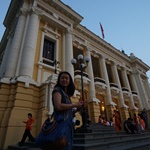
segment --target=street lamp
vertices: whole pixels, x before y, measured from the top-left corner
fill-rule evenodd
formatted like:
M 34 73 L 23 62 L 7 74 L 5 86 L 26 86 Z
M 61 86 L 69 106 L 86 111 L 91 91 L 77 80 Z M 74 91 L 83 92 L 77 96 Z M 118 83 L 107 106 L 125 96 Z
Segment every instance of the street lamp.
M 82 96 L 82 100 L 84 103 L 85 98 L 84 100 L 84 93 L 83 78 L 83 72 L 88 65 L 88 64 L 90 60 L 88 56 L 83 57 L 82 53 L 81 55 L 80 53 L 77 58 L 79 62 L 79 68 L 81 72 L 81 82 Z M 88 128 L 89 126 L 87 125 L 88 121 L 88 117 L 89 117 L 85 107 L 83 106 L 80 110 L 81 115 L 82 119 L 82 124 L 80 132 L 91 132 L 89 128 Z M 77 60 L 73 58 L 71 61 L 72 65 L 75 65 L 77 62 Z

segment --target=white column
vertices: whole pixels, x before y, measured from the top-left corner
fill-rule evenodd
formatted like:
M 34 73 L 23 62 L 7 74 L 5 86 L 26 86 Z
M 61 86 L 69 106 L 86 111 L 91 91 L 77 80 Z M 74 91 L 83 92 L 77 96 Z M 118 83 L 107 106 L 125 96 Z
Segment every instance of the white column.
M 131 110 L 136 108 L 134 104 L 134 102 L 131 89 L 130 86 L 127 76 L 125 68 L 122 69 L 122 70 L 124 78 L 126 85 L 129 90 L 129 92 L 131 96 L 130 97 L 130 102 L 129 100 L 130 104 L 130 108 Z
M 28 12 L 26 19 L 26 21 L 24 29 L 24 33 L 22 39 L 22 43 L 20 49 L 19 55 L 18 62 L 15 75 L 17 78 L 19 75 L 20 68 L 21 60 L 23 58 L 21 58 L 24 44 L 27 30 L 29 20 L 30 16 Z
M 55 74 L 51 74 L 51 75 L 45 83 L 46 83 L 46 91 L 45 100 L 44 107 L 48 109 L 48 114 L 46 115 L 52 115 L 54 109 L 52 99 L 52 92 L 56 83 L 55 82 L 56 77 L 59 77 Z
M 72 63 L 71 65 L 71 60 L 73 57 L 73 50 L 72 39 L 72 35 L 71 31 L 68 30 L 65 35 L 65 60 L 62 61 L 65 61 L 65 71 L 68 71 L 71 75 L 74 80 L 74 69 Z
M 112 64 L 112 68 L 114 69 L 112 69 L 114 73 L 114 77 L 119 89 L 119 99 L 120 97 L 119 101 L 120 107 L 126 107 L 125 102 L 124 104 L 124 99 L 121 86 L 118 73 L 116 64 L 115 63 L 114 61 Z
M 19 53 L 22 41 L 22 39 L 24 31 L 25 24 L 26 18 L 25 13 L 22 12 L 20 16 L 19 17 L 16 28 L 15 29 L 14 38 L 13 36 L 12 44 L 10 48 L 9 56 L 8 56 L 6 69 L 5 73 L 5 77 L 14 77 L 15 75 L 16 70 L 17 66 Z
M 11 37 L 9 37 L 6 48 L 4 52 L 4 53 L 1 66 L 0 71 L 0 77 L 3 77 L 5 74 L 6 65 L 7 63 L 10 50 L 11 43 L 12 41 Z
M 149 109 L 149 106 L 147 94 L 144 87 L 141 77 L 139 73 L 137 73 L 136 76 L 139 82 L 139 85 L 141 86 L 138 86 L 140 94 L 141 99 L 144 105 L 144 108 Z
M 65 33 L 63 31 L 63 38 L 62 51 L 62 63 L 61 61 L 62 65 L 62 70 L 65 70 L 65 60 L 64 62 L 65 58 L 65 54 L 66 56 L 65 51 Z
M 111 92 L 110 89 L 110 85 L 109 81 L 108 76 L 106 65 L 104 57 L 102 56 L 100 59 L 102 67 L 102 70 L 103 76 L 105 80 L 107 86 L 106 91 L 106 105 L 115 105 L 115 104 L 112 100 Z
M 30 17 L 28 26 L 27 31 L 26 38 L 25 36 L 25 41 L 23 49 L 22 58 L 20 68 L 20 76 L 26 76 L 32 78 L 34 62 L 35 53 L 36 47 L 37 39 L 39 24 L 39 17 L 36 11 L 33 10 Z
M 54 84 L 50 83 L 48 86 L 48 114 L 51 115 L 52 114 L 54 109 L 52 101 L 52 92 L 54 88 Z
M 38 69 L 37 82 L 40 83 L 41 83 L 41 79 L 43 66 L 39 65 L 38 68 Z
M 146 95 L 142 80 L 140 74 L 137 69 L 137 68 L 134 67 L 133 69 L 134 71 L 134 75 L 137 86 L 139 93 L 141 101 L 143 105 L 143 108 L 149 109 L 149 105 L 147 95 Z
M 138 96 L 139 100 L 138 98 L 139 102 L 139 110 L 142 110 L 143 109 L 143 105 L 141 99 L 139 91 L 137 87 L 137 85 L 133 74 L 131 73 L 130 75 L 133 86 L 134 90 L 137 92 Z
M 144 79 L 145 84 L 145 88 L 147 93 L 148 98 L 150 101 L 150 87 L 148 79 L 148 77 L 146 77 L 145 81 Z
M 96 98 L 95 93 L 95 87 L 94 80 L 93 69 L 91 57 L 90 51 L 91 50 L 87 49 L 86 54 L 86 56 L 88 56 L 90 61 L 89 62 L 87 68 L 87 73 L 88 71 L 89 78 L 91 81 L 89 87 L 89 101 L 95 101 L 96 103 L 101 102 Z

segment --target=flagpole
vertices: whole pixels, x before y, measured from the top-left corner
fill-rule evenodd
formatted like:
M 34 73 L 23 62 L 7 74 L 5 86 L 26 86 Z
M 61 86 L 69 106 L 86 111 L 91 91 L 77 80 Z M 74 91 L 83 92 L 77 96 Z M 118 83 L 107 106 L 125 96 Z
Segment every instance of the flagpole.
M 99 22 L 101 31 L 102 36 L 103 40 L 105 38 L 104 31 L 102 24 Z

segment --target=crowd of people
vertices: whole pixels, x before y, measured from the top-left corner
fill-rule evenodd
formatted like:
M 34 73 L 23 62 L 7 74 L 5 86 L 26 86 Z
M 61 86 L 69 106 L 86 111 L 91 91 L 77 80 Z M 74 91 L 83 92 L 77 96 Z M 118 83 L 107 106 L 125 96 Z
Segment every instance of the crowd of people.
M 98 123 L 103 125 L 106 126 L 114 126 L 114 122 L 112 117 L 108 122 L 104 116 L 103 118 L 100 114 L 98 121 Z
M 140 132 L 148 129 L 148 118 L 147 113 L 145 107 L 142 112 L 137 115 L 135 114 L 134 113 L 133 117 L 129 117 L 128 119 L 123 122 L 121 122 L 121 120 L 119 112 L 116 110 L 114 110 L 113 118 L 110 118 L 109 122 L 105 117 L 103 117 L 100 115 L 98 119 L 98 123 L 103 125 L 106 126 L 110 126 L 115 127 L 115 128 L 117 132 L 125 130 L 124 131 L 128 134 L 140 133 Z

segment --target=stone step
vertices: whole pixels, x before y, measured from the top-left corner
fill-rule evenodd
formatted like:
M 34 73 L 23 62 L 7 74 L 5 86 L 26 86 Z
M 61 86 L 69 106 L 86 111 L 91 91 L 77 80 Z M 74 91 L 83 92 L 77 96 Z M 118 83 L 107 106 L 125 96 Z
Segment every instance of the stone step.
M 24 147 L 14 146 L 10 146 L 9 145 L 8 150 L 42 150 L 42 149 L 35 147 L 28 147 L 22 146 Z
M 24 145 L 20 147 L 19 144 L 19 142 L 17 145 L 13 146 L 9 146 L 8 149 L 9 150 L 42 150 L 40 148 L 36 147 L 37 146 L 33 143 L 29 142 L 25 142 L 25 144 Z
M 98 131 L 100 132 L 85 133 L 76 133 L 74 134 L 74 138 L 92 138 L 101 137 L 105 137 L 108 138 L 106 137 L 118 136 L 123 135 L 127 135 L 126 132 L 123 131 L 119 132 L 114 131 L 110 132 L 102 132 Z M 141 131 L 143 132 L 139 132 L 142 134 L 150 134 L 150 131 Z
M 145 144 L 146 148 L 147 146 L 148 141 L 150 146 L 150 136 L 143 136 L 145 137 L 140 137 L 125 139 L 117 141 L 112 141 L 114 140 L 110 141 L 102 142 L 91 143 L 93 142 L 86 144 L 74 144 L 73 150 L 94 150 L 105 149 L 109 149 L 113 150 L 112 149 L 116 150 L 116 148 L 120 147 L 120 148 L 122 147 L 123 148 L 128 145 L 128 147 L 132 148 L 132 146 L 135 146 L 135 143 L 139 143 L 139 147 L 143 142 L 143 147 Z M 119 148 L 118 150 L 120 150 Z
M 98 137 L 106 137 L 116 135 L 125 134 L 125 132 L 123 131 L 119 133 L 115 132 L 117 131 L 109 132 L 110 131 L 106 132 L 108 131 L 102 132 L 98 131 L 100 132 L 85 133 L 75 133 L 74 136 L 76 138 L 84 138 L 89 137 L 93 138 Z
M 112 147 L 105 149 L 102 150 L 110 150 L 108 149 L 113 150 L 150 150 L 150 140 L 145 141 L 143 142 L 144 141 L 140 142 L 140 141 L 137 143 L 132 143 L 128 145 L 127 144 L 116 148 L 117 147 L 111 148 Z
M 125 140 L 130 139 L 131 139 L 131 140 L 138 137 L 146 137 L 146 135 L 148 139 L 150 135 L 149 133 L 142 133 L 144 134 L 140 133 L 142 134 L 124 134 L 108 136 L 103 136 L 87 137 L 82 138 L 84 137 L 82 137 L 74 138 L 74 144 L 78 144 L 83 143 L 81 144 L 85 143 L 83 144 L 91 143 L 104 142 L 108 141 L 106 142 L 111 141 L 117 141 L 127 139 Z

